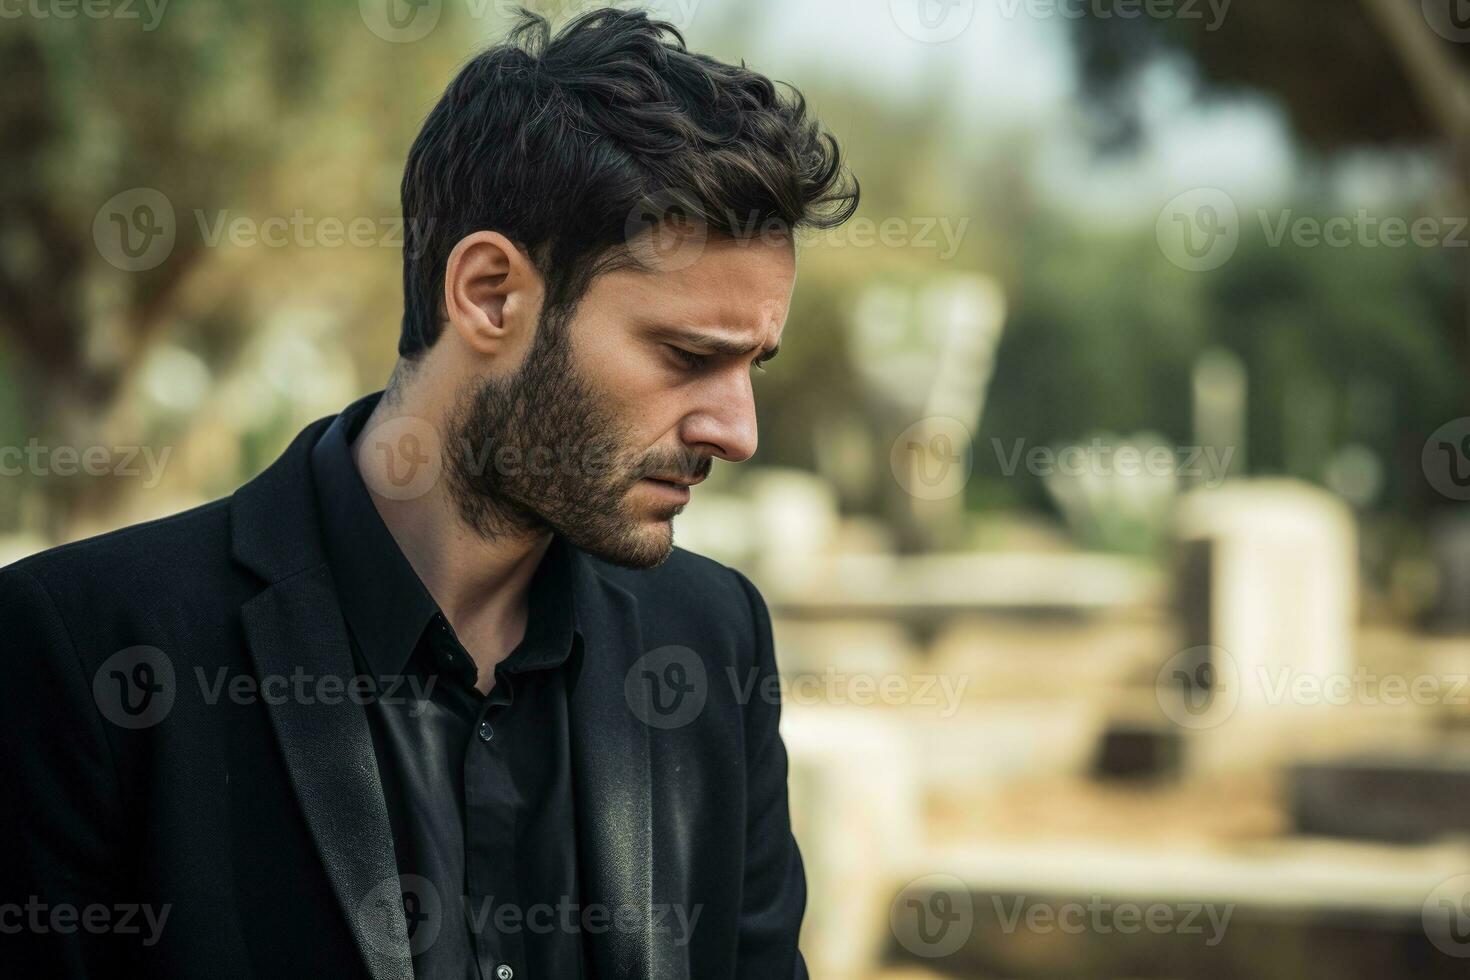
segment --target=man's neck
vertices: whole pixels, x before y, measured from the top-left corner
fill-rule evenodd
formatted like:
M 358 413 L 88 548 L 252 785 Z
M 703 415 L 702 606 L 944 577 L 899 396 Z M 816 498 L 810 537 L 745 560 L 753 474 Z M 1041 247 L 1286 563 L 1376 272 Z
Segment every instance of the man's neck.
M 441 474 L 431 489 L 418 497 L 394 500 L 378 494 L 370 495 L 387 529 L 479 668 L 477 687 L 486 692 L 494 685 L 494 668 L 513 651 L 526 632 L 530 580 L 552 540 L 551 531 L 485 538 L 463 520 Z M 363 433 L 395 417 L 410 416 L 431 421 L 445 439 L 448 435 L 436 406 L 414 404 L 404 397 L 389 403 L 386 394 L 363 425 Z M 383 485 L 372 478 L 390 462 L 382 456 L 365 450 L 365 441 L 359 438 L 354 447 L 354 459 L 368 486 Z

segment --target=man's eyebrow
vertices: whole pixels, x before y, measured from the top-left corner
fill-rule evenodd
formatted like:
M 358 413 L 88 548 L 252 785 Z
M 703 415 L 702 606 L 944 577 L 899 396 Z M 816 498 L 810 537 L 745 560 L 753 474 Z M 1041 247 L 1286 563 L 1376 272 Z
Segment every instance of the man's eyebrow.
M 736 356 L 743 356 L 761 350 L 757 362 L 770 361 L 779 353 L 780 343 L 767 348 L 749 345 L 737 340 L 714 334 L 680 329 L 672 329 L 667 331 L 670 336 L 714 353 Z

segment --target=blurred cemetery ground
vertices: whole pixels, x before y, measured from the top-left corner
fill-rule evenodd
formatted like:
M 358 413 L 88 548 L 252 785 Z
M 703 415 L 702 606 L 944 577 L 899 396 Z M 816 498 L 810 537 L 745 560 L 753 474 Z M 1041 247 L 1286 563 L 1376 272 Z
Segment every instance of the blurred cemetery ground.
M 797 83 L 840 141 L 863 186 L 863 210 L 847 228 L 808 237 L 782 355 L 757 382 L 762 448 L 751 464 L 717 468 L 676 525 L 677 542 L 749 572 L 775 616 L 795 826 L 810 880 L 804 948 L 815 977 L 1459 977 L 1470 951 L 1470 239 L 1464 170 L 1470 34 L 1420 3 L 1242 0 L 1173 16 L 1097 17 L 1098 5 L 869 3 L 663 2 L 695 47 Z M 0 97 L 0 448 L 0 560 L 225 495 L 268 463 L 301 427 L 383 383 L 391 364 L 400 310 L 398 186 L 406 146 L 456 65 L 506 22 L 496 5 L 429 1 L 408 20 L 383 20 L 374 4 L 264 2 L 245 8 L 203 0 L 167 8 L 153 26 L 123 18 L 20 16 L 0 24 L 0 54 L 11 82 Z M 140 251 L 118 247 L 117 223 L 159 242 Z

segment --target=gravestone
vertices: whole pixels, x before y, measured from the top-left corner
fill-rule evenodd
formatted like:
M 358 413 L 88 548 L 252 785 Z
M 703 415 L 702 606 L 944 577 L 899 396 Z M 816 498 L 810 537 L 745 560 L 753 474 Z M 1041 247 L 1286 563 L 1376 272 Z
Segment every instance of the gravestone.
M 1199 489 L 1182 497 L 1176 527 L 1182 560 L 1177 594 L 1184 633 L 1181 650 L 1209 647 L 1214 655 L 1215 698 L 1227 697 L 1231 716 L 1261 719 L 1287 716 L 1312 703 L 1296 693 L 1352 673 L 1358 583 L 1356 529 L 1350 510 L 1332 494 L 1306 484 L 1288 480 L 1231 481 L 1214 490 Z

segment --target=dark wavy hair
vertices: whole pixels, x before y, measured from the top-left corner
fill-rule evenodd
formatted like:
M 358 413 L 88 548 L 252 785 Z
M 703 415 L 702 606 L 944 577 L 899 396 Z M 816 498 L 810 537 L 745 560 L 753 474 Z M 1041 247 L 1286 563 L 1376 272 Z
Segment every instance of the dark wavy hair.
M 836 140 L 808 112 L 805 98 L 793 86 L 786 96 L 764 75 L 688 51 L 679 30 L 642 12 L 608 7 L 581 14 L 553 35 L 547 19 L 522 8 L 508 38 L 475 56 L 459 73 L 426 119 L 409 152 L 401 187 L 404 222 L 404 305 L 399 354 L 411 361 L 438 340 L 445 263 L 456 242 L 477 230 L 498 230 L 525 251 L 545 281 L 547 310 L 572 308 L 597 274 L 628 263 L 629 216 L 677 211 L 715 237 L 738 238 L 778 231 L 836 227 L 856 211 L 860 188 L 844 166 Z

